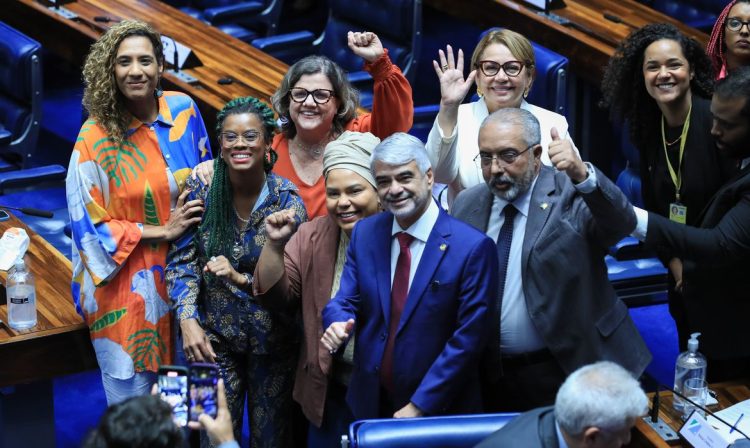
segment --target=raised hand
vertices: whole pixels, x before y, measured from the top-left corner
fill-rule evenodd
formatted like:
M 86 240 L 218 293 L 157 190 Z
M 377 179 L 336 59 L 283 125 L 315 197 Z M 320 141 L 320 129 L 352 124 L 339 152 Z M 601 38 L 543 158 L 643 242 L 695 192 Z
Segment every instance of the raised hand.
M 354 319 L 350 319 L 345 322 L 334 322 L 327 328 L 321 339 L 321 341 L 331 354 L 335 353 L 348 339 L 352 333 L 355 323 Z
M 383 55 L 384 51 L 383 45 L 377 35 L 372 32 L 355 32 L 349 31 L 347 35 L 348 45 L 352 52 L 363 59 L 368 62 L 373 62 Z
M 296 230 L 295 211 L 290 209 L 286 209 L 274 213 L 266 217 L 265 222 L 265 226 L 268 243 L 279 246 L 282 246 L 289 240 Z
M 553 126 L 550 133 L 552 140 L 549 145 L 548 150 L 549 157 L 554 167 L 560 171 L 565 171 L 568 176 L 576 183 L 583 182 L 588 176 L 588 172 L 586 166 L 581 159 L 578 153 L 570 140 L 560 138 L 558 130 Z
M 439 50 L 439 62 L 433 59 L 433 66 L 440 82 L 441 94 L 441 106 L 452 107 L 457 108 L 462 102 L 474 81 L 476 74 L 476 70 L 472 70 L 464 80 L 463 72 L 464 60 L 463 51 L 459 48 L 457 59 L 454 60 L 454 54 L 451 46 L 447 44 L 446 51 Z

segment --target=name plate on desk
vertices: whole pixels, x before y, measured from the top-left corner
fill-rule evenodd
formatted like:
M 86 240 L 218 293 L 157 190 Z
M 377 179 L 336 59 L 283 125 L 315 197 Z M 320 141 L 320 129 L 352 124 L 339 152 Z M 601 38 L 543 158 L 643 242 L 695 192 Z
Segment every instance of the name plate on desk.
M 521 0 L 521 2 L 527 4 L 536 8 L 542 11 L 547 12 L 552 9 L 556 9 L 563 8 L 566 6 L 563 0 Z
M 200 60 L 190 48 L 182 44 L 167 36 L 162 35 L 161 39 L 164 51 L 164 55 L 166 62 L 181 69 L 191 68 L 201 66 L 202 64 Z M 177 60 L 175 64 L 175 59 Z
M 683 437 L 695 448 L 727 448 L 728 443 L 719 433 L 700 413 L 693 411 L 680 429 L 679 433 Z

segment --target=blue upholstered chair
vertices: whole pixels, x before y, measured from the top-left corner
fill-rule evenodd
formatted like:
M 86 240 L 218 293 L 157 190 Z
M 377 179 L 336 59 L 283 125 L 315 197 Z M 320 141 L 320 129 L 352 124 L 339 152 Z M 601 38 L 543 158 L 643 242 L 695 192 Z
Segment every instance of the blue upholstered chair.
M 390 58 L 402 71 L 408 80 L 413 83 L 421 48 L 422 6 L 421 0 L 362 0 L 355 2 L 344 0 L 329 0 L 330 13 L 324 32 L 320 37 L 308 31 L 302 31 L 257 39 L 252 42 L 254 46 L 291 65 L 302 57 L 312 54 L 320 54 L 329 57 L 349 73 L 349 80 L 361 92 L 360 105 L 369 108 L 372 104 L 372 78 L 362 68 L 362 59 L 352 53 L 347 44 L 347 32 L 368 30 L 376 33 L 389 51 Z
M 5 188 L 16 186 L 28 186 L 45 180 L 62 179 L 65 175 L 65 168 L 59 165 L 38 166 L 35 157 L 40 128 L 42 104 L 42 73 L 41 48 L 40 44 L 4 23 L 0 21 L 0 192 Z
M 351 424 L 348 437 L 342 445 L 351 448 L 428 448 L 432 447 L 449 448 L 467 448 L 472 447 L 516 417 L 518 413 L 504 413 L 502 414 L 484 414 L 429 417 L 406 419 L 374 419 L 357 421 Z
M 277 31 L 283 4 L 282 0 L 254 0 L 250 1 L 234 0 L 188 0 L 177 2 L 171 2 L 182 11 L 219 29 L 224 32 L 245 42 L 249 43 L 254 39 L 261 37 L 274 35 Z
M 536 66 L 536 75 L 534 83 L 527 99 L 530 103 L 561 114 L 565 113 L 567 106 L 567 74 L 569 62 L 567 58 L 535 42 L 530 41 L 535 54 Z M 425 141 L 433 124 L 435 118 L 439 110 L 439 104 L 428 105 L 415 107 L 414 125 L 410 133 Z M 479 38 L 481 39 L 485 34 L 499 28 L 490 28 L 482 33 Z M 469 64 L 470 56 L 469 52 L 465 65 Z M 474 96 L 471 101 L 475 101 L 478 97 Z M 436 78 L 432 82 L 438 82 Z
M 688 25 L 706 32 L 710 32 L 719 14 L 726 5 L 729 0 L 640 0 L 641 2 L 662 13 Z

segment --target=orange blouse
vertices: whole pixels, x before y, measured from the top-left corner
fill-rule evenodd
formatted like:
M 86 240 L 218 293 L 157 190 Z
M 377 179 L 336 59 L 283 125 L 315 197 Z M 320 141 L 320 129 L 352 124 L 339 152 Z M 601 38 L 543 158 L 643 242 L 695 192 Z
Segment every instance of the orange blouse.
M 360 115 L 351 120 L 345 127 L 346 130 L 360 132 L 370 132 L 382 139 L 387 137 L 396 132 L 406 132 L 411 128 L 413 120 L 413 103 L 411 86 L 398 67 L 392 63 L 386 51 L 382 56 L 372 63 L 365 63 L 364 69 L 369 72 L 374 80 L 373 103 L 372 112 Z M 277 174 L 290 180 L 297 186 L 306 208 L 310 220 L 318 216 L 323 216 L 327 214 L 325 203 L 325 182 L 322 174 L 314 184 L 310 185 L 301 180 L 294 169 L 289 153 L 289 140 L 282 134 L 277 134 L 274 138 L 272 146 L 279 156 L 273 170 Z

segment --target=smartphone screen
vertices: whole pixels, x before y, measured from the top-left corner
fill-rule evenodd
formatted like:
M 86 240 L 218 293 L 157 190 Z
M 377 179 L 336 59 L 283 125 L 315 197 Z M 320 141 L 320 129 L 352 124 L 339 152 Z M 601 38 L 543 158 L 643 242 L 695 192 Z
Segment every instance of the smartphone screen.
M 158 387 L 161 398 L 169 404 L 172 408 L 174 422 L 179 426 L 186 426 L 188 421 L 188 373 L 186 368 L 177 366 L 163 366 L 159 369 L 158 376 Z
M 190 419 L 193 421 L 198 421 L 198 417 L 204 413 L 214 418 L 217 416 L 217 393 L 218 369 L 216 365 L 212 364 L 203 364 L 197 363 L 190 366 L 190 389 L 189 393 L 190 411 Z

